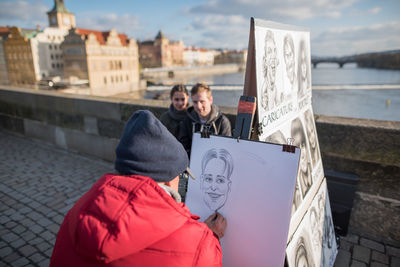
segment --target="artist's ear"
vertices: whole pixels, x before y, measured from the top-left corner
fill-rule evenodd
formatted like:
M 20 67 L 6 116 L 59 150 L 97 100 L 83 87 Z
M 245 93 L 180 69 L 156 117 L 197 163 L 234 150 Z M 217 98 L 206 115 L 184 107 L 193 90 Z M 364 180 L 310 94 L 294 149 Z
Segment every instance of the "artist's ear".
M 210 102 L 211 105 L 213 102 L 213 97 L 212 94 L 209 98 Z

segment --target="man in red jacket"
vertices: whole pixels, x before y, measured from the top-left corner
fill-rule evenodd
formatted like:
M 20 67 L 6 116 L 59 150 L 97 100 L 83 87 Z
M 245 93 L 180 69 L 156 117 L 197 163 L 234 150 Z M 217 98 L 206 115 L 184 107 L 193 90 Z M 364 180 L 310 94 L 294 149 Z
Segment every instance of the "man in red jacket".
M 150 111 L 136 111 L 126 124 L 120 141 L 116 149 L 115 168 L 119 174 L 106 174 L 98 180 L 86 194 L 80 198 L 66 216 L 59 231 L 51 259 L 50 266 L 170 266 L 222 266 L 222 253 L 219 240 L 223 235 L 226 227 L 226 220 L 218 213 L 211 215 L 204 223 L 197 221 L 199 217 L 190 213 L 189 209 L 182 203 L 178 191 L 179 174 L 186 170 L 189 162 L 183 147 Z

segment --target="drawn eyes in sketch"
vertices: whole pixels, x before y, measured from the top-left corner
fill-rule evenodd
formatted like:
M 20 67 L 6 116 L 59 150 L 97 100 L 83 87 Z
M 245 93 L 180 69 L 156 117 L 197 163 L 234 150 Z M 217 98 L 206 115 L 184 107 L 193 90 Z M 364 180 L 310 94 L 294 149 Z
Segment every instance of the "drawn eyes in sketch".
M 307 110 L 304 114 L 306 129 L 309 143 L 310 147 L 310 151 L 313 165 L 314 168 L 318 162 L 320 158 L 320 153 L 319 153 L 317 137 L 315 125 L 311 111 L 312 110 Z
M 296 78 L 295 69 L 295 52 L 293 39 L 291 35 L 287 34 L 284 38 L 283 51 L 283 55 L 286 69 L 286 73 L 291 85 L 291 89 L 293 92 L 295 85 Z
M 209 149 L 205 154 L 202 159 L 201 166 L 202 170 L 201 179 L 201 189 L 203 193 L 203 199 L 206 205 L 213 211 L 217 211 L 224 206 L 229 194 L 231 186 L 231 182 L 230 178 L 234 168 L 232 156 L 227 150 L 223 149 Z
M 309 58 L 306 49 L 305 41 L 301 39 L 299 47 L 298 62 L 298 68 L 297 72 L 298 80 L 298 98 L 300 99 L 308 92 L 306 91 L 311 89 L 310 75 L 310 73 L 311 75 Z
M 276 46 L 273 31 L 267 30 L 265 38 L 265 43 L 263 59 L 263 69 L 264 81 L 262 87 L 261 103 L 263 108 L 266 110 L 270 110 L 276 106 L 282 101 L 281 97 L 277 91 L 276 82 L 275 84 L 276 76 L 276 70 L 279 64 L 279 61 L 277 57 L 277 50 Z
M 291 128 L 291 135 L 294 140 L 294 145 L 295 145 L 301 148 L 300 162 L 299 164 L 300 166 L 298 174 L 298 179 L 303 198 L 310 188 L 312 184 L 311 166 L 310 165 L 308 151 L 306 144 L 306 140 L 303 125 L 300 119 L 298 117 L 292 121 Z

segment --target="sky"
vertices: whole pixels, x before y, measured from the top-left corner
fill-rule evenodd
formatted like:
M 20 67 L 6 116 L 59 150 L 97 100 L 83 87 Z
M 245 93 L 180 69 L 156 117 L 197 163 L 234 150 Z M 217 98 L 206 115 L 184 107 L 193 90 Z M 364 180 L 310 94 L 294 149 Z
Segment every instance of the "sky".
M 400 49 L 400 0 L 153 0 L 64 0 L 67 9 L 75 14 L 77 27 L 103 31 L 114 29 L 140 41 L 154 39 L 159 30 L 163 31 L 167 38 L 173 40 L 182 40 L 186 46 L 193 46 L 209 48 L 247 49 L 251 17 L 304 27 L 311 31 L 311 54 L 315 56 L 336 56 L 351 55 L 359 53 Z M 54 5 L 54 0 L 0 0 L 0 26 L 18 26 L 24 28 L 35 28 L 37 24 L 43 27 L 48 26 L 47 13 Z

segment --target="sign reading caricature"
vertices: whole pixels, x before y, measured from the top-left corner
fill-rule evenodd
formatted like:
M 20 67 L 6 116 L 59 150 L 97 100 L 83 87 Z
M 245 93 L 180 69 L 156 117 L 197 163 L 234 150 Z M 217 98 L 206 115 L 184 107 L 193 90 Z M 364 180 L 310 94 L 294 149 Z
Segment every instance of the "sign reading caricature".
M 257 97 L 257 121 L 261 133 L 256 139 L 266 142 L 282 144 L 287 143 L 288 139 L 292 140 L 294 145 L 300 147 L 301 155 L 293 199 L 291 219 L 288 238 L 288 250 L 296 243 L 301 244 L 301 248 L 313 264 L 307 265 L 298 264 L 293 258 L 295 254 L 287 253 L 289 266 L 332 266 L 337 252 L 335 244 L 330 250 L 325 249 L 324 255 L 331 260 L 320 261 L 322 253 L 322 235 L 317 232 L 308 233 L 309 229 L 314 228 L 311 224 L 312 220 L 306 219 L 306 214 L 310 212 L 312 202 L 321 191 L 326 189 L 325 181 L 311 102 L 312 96 L 310 46 L 310 32 L 304 28 L 251 18 L 251 22 L 248 55 L 245 78 L 244 95 Z M 316 239 L 320 239 L 319 251 L 312 245 Z M 328 225 L 333 225 L 329 210 L 328 216 L 319 217 L 330 221 Z M 325 204 L 325 197 L 322 203 Z
M 218 210 L 227 220 L 228 225 L 224 237 L 220 240 L 223 252 L 223 265 L 231 267 L 252 266 L 283 266 L 290 220 L 292 203 L 300 155 L 300 149 L 296 148 L 294 153 L 282 151 L 282 145 L 271 144 L 257 141 L 239 140 L 227 137 L 213 136 L 209 138 L 200 138 L 200 134 L 194 133 L 192 145 L 190 167 L 196 178 L 195 180 L 189 179 L 186 197 L 186 204 L 193 213 L 200 216 L 202 221 Z

